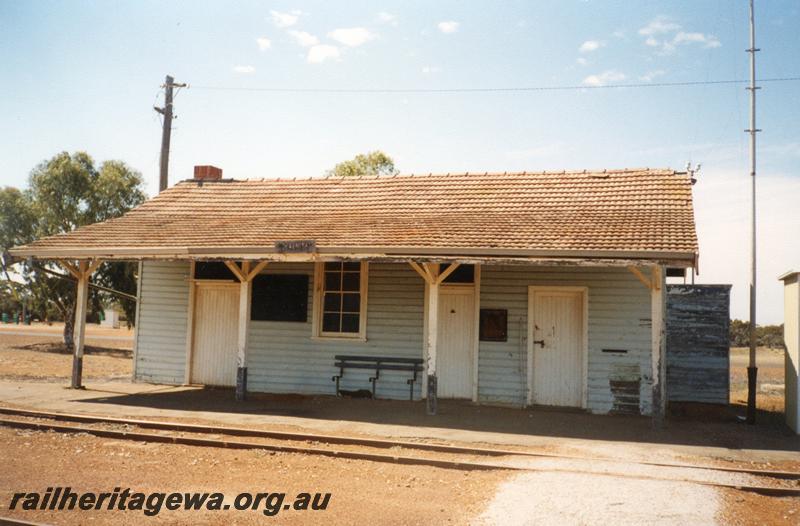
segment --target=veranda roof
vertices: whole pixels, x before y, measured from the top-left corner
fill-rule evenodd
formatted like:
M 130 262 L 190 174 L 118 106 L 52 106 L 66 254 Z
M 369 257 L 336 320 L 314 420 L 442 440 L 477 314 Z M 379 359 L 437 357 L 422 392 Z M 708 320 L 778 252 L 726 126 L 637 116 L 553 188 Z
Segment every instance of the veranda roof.
M 69 233 L 48 237 L 10 250 L 14 256 L 56 259 L 96 258 L 111 259 L 283 259 L 302 256 L 281 254 L 275 243 L 292 240 L 313 241 L 312 257 L 328 256 L 389 258 L 416 257 L 582 260 L 658 260 L 676 266 L 692 266 L 696 261 L 698 249 L 692 202 L 692 181 L 688 174 L 667 169 L 627 169 L 598 171 L 381 176 L 200 181 L 186 179 L 121 217 L 76 229 Z

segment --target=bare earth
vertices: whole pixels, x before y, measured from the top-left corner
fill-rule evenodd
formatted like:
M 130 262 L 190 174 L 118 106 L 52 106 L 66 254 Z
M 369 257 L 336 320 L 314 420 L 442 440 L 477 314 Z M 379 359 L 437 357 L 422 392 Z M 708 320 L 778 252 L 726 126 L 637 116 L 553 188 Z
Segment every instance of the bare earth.
M 618 524 L 800 524 L 800 499 L 767 497 L 688 483 L 593 474 L 540 471 L 522 473 L 509 471 L 475 472 L 246 450 L 233 451 L 187 446 L 141 443 L 79 435 L 0 429 L 0 515 L 55 524 L 153 524 L 260 524 L 272 519 L 281 524 Z M 286 492 L 288 499 L 301 492 L 332 492 L 327 511 L 283 511 L 271 519 L 258 511 L 164 511 L 152 519 L 136 511 L 45 512 L 8 511 L 9 500 L 14 491 L 42 491 L 51 486 L 69 486 L 78 491 L 112 491 L 118 487 L 147 492 L 220 491 L 229 504 L 238 492 Z M 71 374 L 72 358 L 58 341 L 60 327 L 0 326 L 0 380 L 27 383 L 65 383 Z M 87 333 L 87 352 L 84 361 L 84 378 L 90 382 L 130 382 L 132 334 L 89 326 Z M 759 417 L 775 424 L 782 418 L 783 363 L 781 354 L 764 350 L 759 352 Z M 745 354 L 733 349 L 731 364 L 732 410 L 741 412 L 746 395 Z M 742 461 L 708 457 L 707 462 L 740 465 Z M 800 470 L 800 454 L 796 462 L 783 462 L 779 468 Z M 570 452 L 569 445 L 548 447 L 551 452 Z M 770 467 L 755 455 L 751 465 Z M 665 454 L 669 445 L 658 445 L 658 454 Z
M 292 496 L 304 492 L 332 493 L 330 503 L 325 511 L 281 511 L 277 517 L 280 524 L 445 524 L 467 524 L 480 510 L 499 482 L 507 475 L 503 472 L 470 472 L 298 455 L 241 450 L 234 451 L 162 444 L 152 444 L 103 439 L 82 435 L 18 431 L 0 428 L 0 440 L 4 445 L 0 456 L 7 469 L 0 471 L 1 514 L 16 518 L 60 524 L 74 524 L 79 521 L 97 524 L 144 524 L 146 517 L 136 511 L 11 512 L 5 509 L 14 491 L 43 491 L 50 486 L 71 486 L 74 491 L 110 492 L 116 487 L 145 492 L 223 492 L 229 504 L 239 492 L 280 492 Z M 262 524 L 269 520 L 259 511 L 161 511 L 160 522 L 175 524 Z

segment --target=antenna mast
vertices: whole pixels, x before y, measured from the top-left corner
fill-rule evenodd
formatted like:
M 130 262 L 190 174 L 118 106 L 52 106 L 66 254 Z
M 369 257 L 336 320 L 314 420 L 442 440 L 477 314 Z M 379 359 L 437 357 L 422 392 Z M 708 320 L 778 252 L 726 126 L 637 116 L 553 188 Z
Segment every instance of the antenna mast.
M 749 336 L 749 364 L 747 369 L 748 379 L 748 390 L 746 423 L 754 425 L 756 418 L 756 402 L 757 380 L 756 351 L 757 342 L 756 335 L 756 200 L 756 133 L 762 130 L 756 128 L 756 90 L 760 89 L 755 83 L 755 53 L 761 51 L 755 47 L 754 0 L 749 0 L 750 46 L 747 51 L 750 55 L 750 86 L 746 88 L 750 91 L 750 123 L 749 130 L 744 130 L 750 134 L 750 155 L 751 165 L 750 170 L 751 184 L 751 270 L 749 292 L 749 313 L 750 317 Z

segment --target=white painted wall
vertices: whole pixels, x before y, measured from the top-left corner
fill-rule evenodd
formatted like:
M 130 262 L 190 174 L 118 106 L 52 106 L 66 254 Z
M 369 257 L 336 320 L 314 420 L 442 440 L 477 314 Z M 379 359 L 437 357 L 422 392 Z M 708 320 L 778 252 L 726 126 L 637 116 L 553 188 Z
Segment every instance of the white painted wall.
M 423 308 L 424 282 L 408 264 L 370 264 L 369 269 L 367 320 L 367 342 L 362 342 L 312 338 L 312 322 L 313 264 L 287 264 L 269 264 L 262 273 L 308 274 L 310 279 L 307 323 L 251 321 L 248 354 L 248 390 L 283 393 L 335 394 L 335 384 L 330 378 L 339 371 L 333 366 L 335 354 L 356 354 L 422 358 Z M 377 384 L 377 397 L 408 399 L 409 388 L 405 381 L 411 376 L 406 372 L 384 372 Z M 340 388 L 350 390 L 371 388 L 369 371 L 346 370 Z M 420 398 L 421 374 L 415 386 L 415 400 Z
M 189 293 L 189 262 L 162 262 L 148 261 L 143 263 L 140 279 L 140 304 L 138 308 L 137 332 L 135 356 L 135 380 L 168 384 L 182 384 L 184 380 L 185 362 L 187 313 Z
M 508 267 L 482 266 L 480 307 L 509 309 L 508 342 L 479 342 L 478 392 L 480 402 L 524 404 L 526 389 L 526 345 L 528 285 L 568 285 L 589 287 L 588 409 L 598 413 L 609 412 L 613 405 L 608 378 L 620 373 L 641 375 L 641 409 L 646 414 L 650 412 L 651 391 L 650 364 L 650 292 L 625 269 L 600 268 Z M 325 340 L 312 338 L 311 317 L 313 284 L 310 280 L 307 323 L 253 321 L 250 325 L 248 348 L 248 390 L 255 392 L 334 394 L 335 385 L 330 378 L 339 371 L 333 365 L 335 354 L 364 354 L 422 358 L 424 289 L 423 279 L 406 264 L 370 264 L 367 333 L 367 342 Z M 142 273 L 142 298 L 136 357 L 136 379 L 158 383 L 179 384 L 184 380 L 189 264 L 182 262 L 144 262 Z M 407 372 L 388 372 L 378 383 L 378 397 L 404 399 L 408 397 Z M 309 263 L 277 263 L 266 266 L 264 273 L 305 273 L 313 280 L 313 265 Z M 370 389 L 368 371 L 346 371 L 341 386 L 345 389 Z M 602 348 L 626 349 L 629 353 L 622 355 L 603 353 Z M 420 398 L 420 380 L 415 387 L 415 400 Z
M 588 286 L 588 343 L 589 347 L 587 409 L 597 413 L 607 413 L 613 408 L 609 378 L 634 374 L 641 376 L 640 397 L 640 410 L 649 415 L 651 408 L 651 310 L 649 290 L 625 268 L 524 267 L 520 266 L 484 266 L 482 271 L 481 292 L 481 308 L 508 308 L 509 324 L 507 342 L 479 342 L 479 400 L 483 402 L 497 402 L 521 405 L 525 403 L 527 351 L 526 333 L 527 323 L 528 286 Z M 628 351 L 624 354 L 603 353 L 602 349 L 623 349 Z
M 786 344 L 785 367 L 785 410 L 787 425 L 800 435 L 800 275 L 795 274 L 784 279 L 784 339 Z

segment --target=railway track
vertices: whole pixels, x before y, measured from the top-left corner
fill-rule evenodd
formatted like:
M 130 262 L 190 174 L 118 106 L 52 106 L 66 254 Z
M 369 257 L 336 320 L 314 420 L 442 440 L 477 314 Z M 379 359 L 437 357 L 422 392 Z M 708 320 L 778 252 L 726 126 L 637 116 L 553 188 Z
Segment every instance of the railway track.
M 643 479 L 679 481 L 729 488 L 766 495 L 786 497 L 800 496 L 800 473 L 783 471 L 644 461 L 640 462 L 510 449 L 469 447 L 441 444 L 291 432 L 128 419 L 78 414 L 57 413 L 0 407 L 0 427 L 69 433 L 85 433 L 98 437 L 145 442 L 236 449 L 257 449 L 283 453 L 292 453 L 463 470 L 559 471 Z M 577 463 L 603 465 L 601 469 L 585 469 Z M 630 471 L 631 464 L 642 469 Z M 625 468 L 614 470 L 614 464 Z M 720 481 L 727 476 L 733 480 Z

